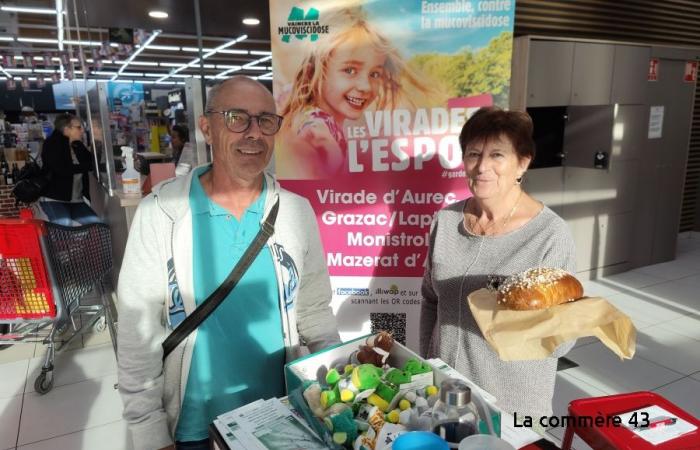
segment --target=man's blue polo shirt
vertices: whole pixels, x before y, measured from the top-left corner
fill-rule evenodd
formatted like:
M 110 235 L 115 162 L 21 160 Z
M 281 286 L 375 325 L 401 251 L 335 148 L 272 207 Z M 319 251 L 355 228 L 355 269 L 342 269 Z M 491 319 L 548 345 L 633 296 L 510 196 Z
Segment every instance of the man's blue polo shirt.
M 284 394 L 283 368 L 285 355 L 278 287 L 272 257 L 268 247 L 264 246 L 239 283 L 218 308 L 199 326 L 182 407 L 176 433 L 176 441 L 194 441 L 208 438 L 207 428 L 216 416 L 261 398 L 279 397 Z M 199 178 L 209 167 L 197 169 L 193 177 L 189 196 L 193 229 L 193 274 L 195 298 L 197 306 L 222 283 L 259 231 L 264 214 L 264 201 L 267 190 L 264 180 L 261 195 L 243 214 L 239 220 L 225 209 L 215 203 L 206 195 Z

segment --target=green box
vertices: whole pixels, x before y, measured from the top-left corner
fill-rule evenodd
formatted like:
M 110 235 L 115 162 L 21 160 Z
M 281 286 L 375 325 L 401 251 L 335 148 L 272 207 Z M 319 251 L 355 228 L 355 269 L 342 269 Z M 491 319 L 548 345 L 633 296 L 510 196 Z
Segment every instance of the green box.
M 325 349 L 316 353 L 302 357 L 285 365 L 285 374 L 286 386 L 290 401 L 312 428 L 324 441 L 331 449 L 343 449 L 334 443 L 330 434 L 323 424 L 313 416 L 302 395 L 302 386 L 305 380 L 322 380 L 327 370 L 331 368 L 349 363 L 352 356 L 367 339 L 369 335 L 340 344 Z M 472 389 L 479 392 L 489 408 L 496 433 L 500 438 L 501 412 L 493 405 L 497 399 L 464 377 L 460 375 L 445 363 L 439 360 L 429 360 L 428 362 L 433 368 L 434 382 L 438 387 L 443 380 L 452 376 L 457 377 L 469 384 Z M 415 353 L 399 343 L 395 342 L 390 353 L 387 363 L 393 367 L 402 367 L 409 358 L 416 358 L 425 361 Z M 481 433 L 487 433 L 487 425 L 481 420 L 478 427 Z

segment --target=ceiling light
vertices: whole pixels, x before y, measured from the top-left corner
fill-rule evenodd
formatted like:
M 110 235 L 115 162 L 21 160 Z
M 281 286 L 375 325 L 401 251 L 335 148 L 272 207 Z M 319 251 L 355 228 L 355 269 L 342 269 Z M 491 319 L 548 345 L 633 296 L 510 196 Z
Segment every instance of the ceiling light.
M 14 37 L 8 36 L 0 36 L 0 41 L 14 41 Z
M 155 10 L 153 10 L 148 13 L 150 17 L 158 19 L 164 19 L 168 18 L 168 13 L 163 11 Z
M 219 53 L 226 54 L 235 54 L 246 55 L 250 52 L 248 50 L 228 49 L 223 49 L 225 50 L 220 50 Z
M 0 10 L 8 12 L 28 13 L 39 14 L 56 15 L 56 9 L 42 8 L 22 7 L 8 6 L 1 6 Z
M 245 18 L 242 20 L 243 24 L 251 26 L 259 25 L 260 24 L 260 20 L 256 18 L 248 17 L 249 18 Z
M 35 38 L 33 38 L 17 37 L 17 41 L 20 42 L 36 43 L 57 44 L 59 40 L 55 39 Z
M 149 49 L 155 50 L 172 51 L 180 51 L 180 47 L 178 46 L 157 45 L 151 45 L 150 44 Z

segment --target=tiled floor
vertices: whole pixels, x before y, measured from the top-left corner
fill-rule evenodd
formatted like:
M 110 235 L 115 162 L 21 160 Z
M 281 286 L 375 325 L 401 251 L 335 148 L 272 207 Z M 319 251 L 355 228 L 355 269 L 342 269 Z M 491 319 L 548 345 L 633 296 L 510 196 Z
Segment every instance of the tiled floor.
M 567 356 L 580 366 L 558 372 L 554 403 L 554 415 L 565 415 L 568 404 L 572 399 L 641 390 L 653 390 L 695 415 L 700 417 L 700 233 L 680 235 L 678 243 L 678 258 L 674 261 L 584 283 L 587 294 L 604 296 L 632 318 L 638 330 L 637 353 L 632 360 L 621 361 L 595 339 L 582 339 Z M 125 426 L 120 417 L 122 405 L 114 385 L 116 381 L 116 365 L 108 333 L 87 335 L 56 358 L 55 385 L 51 393 L 41 396 L 34 392 L 34 381 L 40 367 L 43 345 L 19 345 L 0 351 L 0 450 L 15 449 L 30 450 L 129 449 Z M 550 438 L 559 441 L 564 431 L 558 428 L 549 430 Z M 578 450 L 585 450 L 589 447 L 576 438 L 573 445 Z

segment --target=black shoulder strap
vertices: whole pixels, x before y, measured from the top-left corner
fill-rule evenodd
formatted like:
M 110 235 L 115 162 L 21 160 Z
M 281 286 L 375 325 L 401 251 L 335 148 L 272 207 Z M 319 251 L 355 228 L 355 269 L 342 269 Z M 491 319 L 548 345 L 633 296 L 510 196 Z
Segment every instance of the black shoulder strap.
M 163 343 L 163 360 L 193 331 L 215 310 L 235 287 L 265 244 L 274 232 L 274 226 L 278 212 L 279 200 L 277 200 L 272 208 L 253 241 L 223 283 L 173 330 Z

